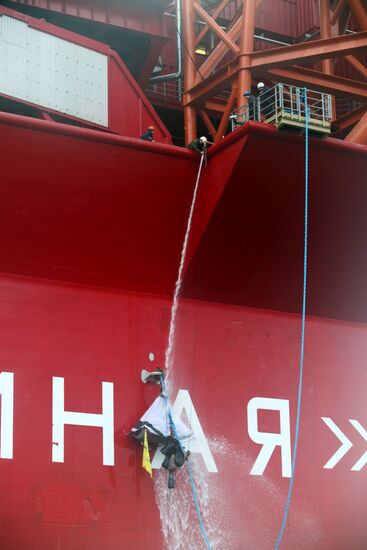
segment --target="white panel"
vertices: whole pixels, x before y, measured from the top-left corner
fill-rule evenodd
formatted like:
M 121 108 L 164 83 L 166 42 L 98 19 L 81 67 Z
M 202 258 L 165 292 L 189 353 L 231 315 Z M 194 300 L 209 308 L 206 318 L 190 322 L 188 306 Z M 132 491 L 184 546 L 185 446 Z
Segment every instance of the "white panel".
M 108 57 L 98 52 L 29 27 L 26 23 L 7 16 L 0 16 L 0 93 L 104 126 L 108 126 Z

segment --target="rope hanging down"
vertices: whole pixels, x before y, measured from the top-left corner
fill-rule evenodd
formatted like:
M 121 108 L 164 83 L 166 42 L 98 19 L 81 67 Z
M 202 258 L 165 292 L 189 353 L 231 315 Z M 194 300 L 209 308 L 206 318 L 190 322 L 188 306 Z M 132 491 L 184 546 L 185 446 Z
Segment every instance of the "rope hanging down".
M 303 273 L 302 315 L 301 334 L 301 341 L 299 367 L 299 377 L 297 403 L 297 410 L 295 428 L 295 434 L 293 450 L 293 457 L 291 475 L 284 514 L 282 523 L 278 537 L 274 549 L 278 550 L 282 539 L 289 512 L 291 498 L 294 481 L 295 470 L 298 442 L 302 394 L 303 378 L 304 354 L 305 332 L 306 309 L 307 289 L 307 270 L 308 248 L 308 210 L 309 188 L 309 111 L 307 101 L 307 88 L 304 88 L 305 129 L 305 175 L 304 208 L 304 250 Z
M 185 463 L 186 463 L 189 475 L 192 493 L 196 511 L 200 526 L 201 531 L 208 550 L 212 550 L 206 531 L 203 521 L 198 500 L 196 487 L 193 476 L 192 469 L 188 458 Z M 166 389 L 163 375 L 162 374 L 161 379 L 162 394 L 166 401 L 167 411 L 168 418 L 170 427 L 175 438 L 178 442 L 184 454 L 184 449 L 178 434 L 173 420 L 170 406 Z

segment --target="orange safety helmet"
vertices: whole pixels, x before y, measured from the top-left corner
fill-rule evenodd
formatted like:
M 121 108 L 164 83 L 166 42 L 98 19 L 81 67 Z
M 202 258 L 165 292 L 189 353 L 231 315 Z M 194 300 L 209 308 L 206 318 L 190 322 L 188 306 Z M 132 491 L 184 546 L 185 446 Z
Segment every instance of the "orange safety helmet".
M 148 127 L 148 130 L 150 130 L 154 131 L 155 129 L 155 127 L 151 125 L 151 126 Z

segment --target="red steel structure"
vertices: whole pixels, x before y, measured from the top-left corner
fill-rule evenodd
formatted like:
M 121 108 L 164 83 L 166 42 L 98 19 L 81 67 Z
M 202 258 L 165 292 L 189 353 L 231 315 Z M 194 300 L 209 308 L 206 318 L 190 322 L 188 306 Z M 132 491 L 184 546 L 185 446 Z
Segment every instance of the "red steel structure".
M 367 100 L 366 68 L 357 56 L 367 51 L 367 9 L 363 0 L 341 0 L 336 4 L 327 0 L 320 0 L 319 9 L 320 30 L 315 40 L 306 39 L 288 46 L 254 51 L 254 38 L 257 13 L 263 4 L 264 0 L 245 0 L 226 23 L 225 28 L 218 21 L 223 12 L 229 13 L 230 0 L 223 0 L 220 4 L 206 10 L 195 0 L 184 0 L 184 34 L 186 46 L 184 56 L 185 75 L 184 104 L 186 142 L 190 141 L 197 135 L 196 116 L 200 115 L 215 141 L 222 138 L 226 131 L 229 115 L 236 105 L 241 108 L 246 102 L 243 92 L 250 90 L 254 82 L 261 79 L 271 82 L 289 82 L 296 85 L 306 86 L 363 101 Z M 209 29 L 215 34 L 216 40 L 204 61 L 199 66 L 194 62 L 196 49 Z M 351 142 L 367 143 L 367 118 L 365 114 L 346 138 Z M 335 60 L 342 57 L 357 71 L 360 79 L 354 80 L 334 73 Z M 352 13 L 357 31 L 345 35 L 346 26 Z M 228 100 L 216 101 L 217 95 L 228 91 Z M 216 128 L 210 113 L 221 116 Z M 205 23 L 197 33 L 199 19 Z M 355 112 L 350 115 L 351 124 L 355 123 Z M 339 121 L 335 119 L 335 129 L 339 128 Z M 345 117 L 341 123 L 347 124 Z

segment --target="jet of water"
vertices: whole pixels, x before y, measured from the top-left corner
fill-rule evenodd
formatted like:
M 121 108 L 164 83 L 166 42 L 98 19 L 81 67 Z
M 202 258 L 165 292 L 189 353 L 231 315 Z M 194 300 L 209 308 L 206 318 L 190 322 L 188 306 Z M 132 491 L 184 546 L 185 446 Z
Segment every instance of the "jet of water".
M 191 205 L 187 225 L 182 249 L 180 262 L 177 279 L 175 285 L 173 300 L 171 308 L 171 313 L 169 330 L 168 343 L 165 353 L 165 371 L 166 385 L 169 393 L 170 386 L 169 385 L 169 376 L 171 371 L 176 330 L 176 321 L 179 301 L 179 297 L 182 285 L 183 276 L 187 251 L 193 216 L 196 200 L 198 187 L 202 170 L 204 159 L 204 154 L 202 154 L 198 171 Z

